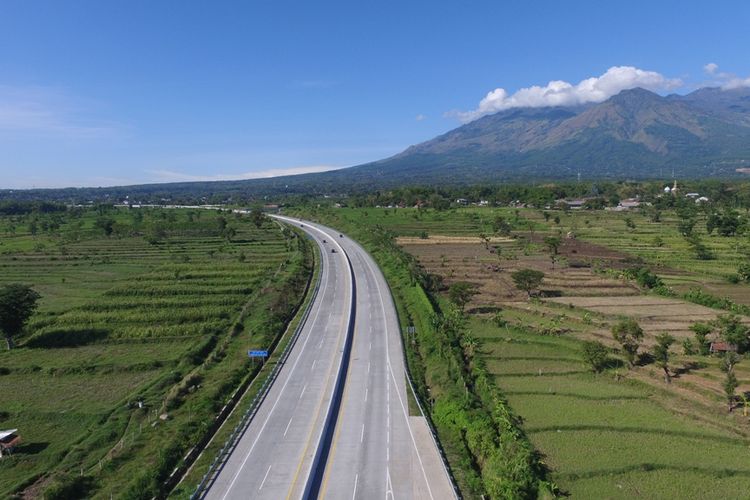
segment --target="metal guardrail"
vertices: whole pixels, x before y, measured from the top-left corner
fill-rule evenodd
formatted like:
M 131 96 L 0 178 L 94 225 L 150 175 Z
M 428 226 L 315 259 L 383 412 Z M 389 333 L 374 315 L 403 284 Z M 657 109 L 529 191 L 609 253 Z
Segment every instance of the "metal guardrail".
M 318 276 L 312 295 L 299 322 L 296 327 L 292 337 L 271 372 L 265 380 L 250 405 L 209 467 L 195 491 L 190 498 L 194 500 L 201 498 L 210 482 L 215 479 L 215 475 L 223 461 L 236 444 L 239 437 L 251 422 L 268 393 L 273 383 L 286 362 L 304 327 L 320 289 L 322 271 Z

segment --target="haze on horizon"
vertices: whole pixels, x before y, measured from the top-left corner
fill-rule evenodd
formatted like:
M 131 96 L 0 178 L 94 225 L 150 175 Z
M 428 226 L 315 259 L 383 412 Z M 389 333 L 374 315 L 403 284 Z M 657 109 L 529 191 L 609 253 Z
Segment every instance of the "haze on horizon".
M 120 5 L 89 1 L 67 4 L 50 1 L 6 3 L 0 22 L 0 140 L 0 189 L 11 188 L 118 185 L 157 182 L 239 179 L 322 171 L 381 159 L 483 115 L 519 106 L 572 105 L 602 101 L 626 88 L 641 87 L 660 93 L 685 93 L 703 86 L 750 86 L 743 34 L 750 7 L 741 1 L 693 11 L 676 2 L 603 5 L 593 2 L 546 6 L 520 5 L 504 9 L 492 2 L 446 5 L 423 2 L 356 5 L 347 2 L 248 4 L 241 2 L 180 6 L 179 10 L 143 0 Z

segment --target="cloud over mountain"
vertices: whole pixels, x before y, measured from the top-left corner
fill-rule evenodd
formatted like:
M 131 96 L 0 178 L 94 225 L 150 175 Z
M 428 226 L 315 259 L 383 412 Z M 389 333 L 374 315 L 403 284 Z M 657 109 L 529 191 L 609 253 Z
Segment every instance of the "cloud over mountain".
M 667 90 L 680 87 L 683 83 L 680 79 L 670 79 L 657 72 L 644 70 L 630 66 L 615 66 L 610 68 L 602 75 L 585 79 L 574 85 L 568 82 L 557 80 L 550 81 L 546 86 L 533 86 L 520 89 L 510 95 L 504 88 L 497 88 L 486 95 L 475 110 L 451 113 L 461 121 L 466 123 L 483 116 L 512 108 L 523 107 L 573 106 L 582 104 L 602 102 L 624 90 L 638 87 L 654 91 Z

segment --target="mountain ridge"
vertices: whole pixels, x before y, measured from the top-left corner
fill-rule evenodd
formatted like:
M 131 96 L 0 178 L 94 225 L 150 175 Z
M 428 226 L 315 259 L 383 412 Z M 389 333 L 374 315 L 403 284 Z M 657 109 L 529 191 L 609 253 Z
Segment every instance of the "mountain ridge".
M 479 118 L 428 141 L 412 146 L 392 157 L 348 169 L 383 173 L 407 169 L 412 177 L 424 178 L 420 172 L 446 169 L 467 168 L 488 180 L 510 180 L 522 177 L 556 178 L 569 176 L 572 170 L 580 171 L 593 178 L 620 176 L 635 178 L 656 178 L 664 168 L 675 168 L 690 177 L 733 175 L 735 169 L 745 166 L 750 158 L 750 89 L 723 90 L 712 88 L 700 89 L 684 96 L 672 95 L 663 97 L 640 87 L 623 91 L 600 103 L 574 107 L 515 108 Z
M 174 193 L 198 192 L 204 197 L 216 197 L 219 193 L 256 197 L 268 195 L 340 193 L 388 188 L 405 185 L 461 185 L 494 182 L 562 181 L 576 179 L 579 173 L 588 180 L 655 179 L 673 173 L 682 178 L 732 177 L 743 176 L 737 169 L 750 167 L 750 88 L 729 89 L 703 88 L 688 94 L 661 96 L 647 90 L 636 88 L 624 91 L 600 103 L 563 107 L 513 108 L 479 118 L 422 143 L 416 144 L 389 158 L 333 171 L 253 180 L 196 182 L 56 190 L 0 190 L 0 199 L 27 197 L 35 193 L 59 195 L 59 199 L 150 193 L 167 199 Z

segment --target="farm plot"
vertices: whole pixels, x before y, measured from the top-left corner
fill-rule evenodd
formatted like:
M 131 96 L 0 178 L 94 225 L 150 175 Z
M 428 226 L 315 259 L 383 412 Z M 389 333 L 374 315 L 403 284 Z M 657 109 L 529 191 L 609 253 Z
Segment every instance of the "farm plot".
M 731 497 L 735 484 L 729 477 L 747 481 L 750 475 L 741 457 L 748 444 L 745 418 L 726 415 L 719 359 L 680 354 L 680 340 L 693 337 L 692 323 L 711 321 L 724 312 L 680 300 L 647 295 L 631 282 L 605 276 L 594 269 L 620 269 L 639 264 L 635 256 L 607 242 L 609 248 L 579 239 L 587 230 L 576 227 L 578 239 L 563 239 L 554 267 L 540 233 L 524 233 L 523 239 L 497 241 L 431 234 L 426 238 L 396 238 L 403 248 L 412 254 L 428 272 L 442 276 L 447 286 L 462 280 L 474 284 L 478 292 L 465 308 L 472 316 L 472 333 L 480 332 L 481 357 L 516 412 L 522 416 L 532 441 L 546 455 L 545 462 L 553 468 L 552 477 L 577 498 L 629 498 L 636 495 L 663 498 L 703 498 L 716 488 Z M 636 318 L 647 334 L 641 352 L 651 349 L 655 335 L 667 331 L 679 339 L 672 351 L 673 384 L 666 388 L 661 371 L 651 364 L 629 371 L 621 367 L 617 376 L 594 376 L 580 358 L 580 339 L 595 339 L 615 348 L 610 329 L 622 315 Z M 532 268 L 546 273 L 541 289 L 546 298 L 529 300 L 524 293 L 517 291 L 509 275 L 519 268 Z M 721 282 L 701 274 L 691 274 L 689 265 L 658 268 L 669 284 L 684 283 L 686 287 L 704 286 L 708 281 L 720 287 Z M 741 363 L 736 367 L 741 392 L 749 389 L 750 370 Z M 714 459 L 710 466 L 694 457 L 692 450 L 701 448 Z M 498 331 L 489 321 L 496 313 L 509 327 Z M 662 481 L 684 485 L 677 493 L 664 488 Z M 745 285 L 725 285 L 741 296 Z M 715 443 L 731 443 L 727 456 L 722 458 L 723 445 Z M 662 450 L 673 447 L 676 453 L 663 456 Z
M 749 443 L 744 436 L 722 427 L 676 415 L 663 406 L 664 393 L 639 383 L 590 373 L 580 357 L 580 342 L 570 338 L 542 336 L 512 328 L 497 328 L 487 320 L 473 319 L 469 326 L 480 342 L 482 355 L 495 380 L 515 411 L 523 417 L 525 431 L 552 471 L 551 479 L 573 498 L 673 498 L 677 499 L 714 497 L 731 498 L 750 486 L 750 468 L 745 457 Z
M 585 309 L 613 318 L 622 317 L 632 317 L 636 319 L 649 337 L 665 331 L 679 339 L 694 337 L 690 327 L 695 322 L 707 323 L 715 319 L 722 312 L 710 308 L 676 299 L 665 298 L 654 296 L 629 296 L 609 297 L 596 296 L 592 297 L 560 297 L 544 299 L 548 301 Z
M 290 232 L 267 220 L 260 228 L 245 219 L 214 213 L 197 214 L 179 211 L 147 211 L 142 218 L 133 212 L 109 214 L 119 231 L 107 236 L 95 232 L 92 222 L 98 215 L 87 212 L 74 217 L 55 234 L 39 235 L 17 232 L 0 253 L 1 283 L 21 282 L 33 285 L 43 296 L 39 313 L 34 316 L 18 349 L 0 352 L 0 428 L 18 428 L 25 443 L 16 454 L 0 461 L 0 497 L 16 492 L 36 496 L 52 485 L 65 484 L 83 472 L 92 498 L 132 494 L 152 496 L 167 467 L 173 467 L 185 449 L 206 428 L 197 424 L 210 421 L 228 394 L 251 371 L 245 352 L 247 348 L 268 347 L 283 330 L 285 317 L 304 291 L 306 276 L 304 245 Z M 159 228 L 157 241 L 141 235 L 157 224 Z M 143 473 L 151 474 L 156 479 L 142 480 Z
M 640 293 L 637 288 L 626 282 L 601 276 L 592 270 L 589 256 L 582 256 L 575 262 L 571 259 L 554 265 L 548 257 L 542 254 L 542 248 L 538 245 L 511 239 L 503 239 L 485 244 L 479 240 L 474 243 L 455 243 L 452 238 L 435 236 L 417 243 L 413 239 L 397 238 L 397 242 L 408 252 L 417 257 L 420 263 L 428 272 L 442 276 L 447 285 L 460 281 L 465 281 L 475 284 L 478 288 L 479 294 L 474 297 L 469 307 L 491 306 L 525 299 L 526 294 L 515 287 L 510 274 L 521 268 L 533 268 L 544 272 L 546 277 L 541 289 L 564 296 L 632 296 Z

